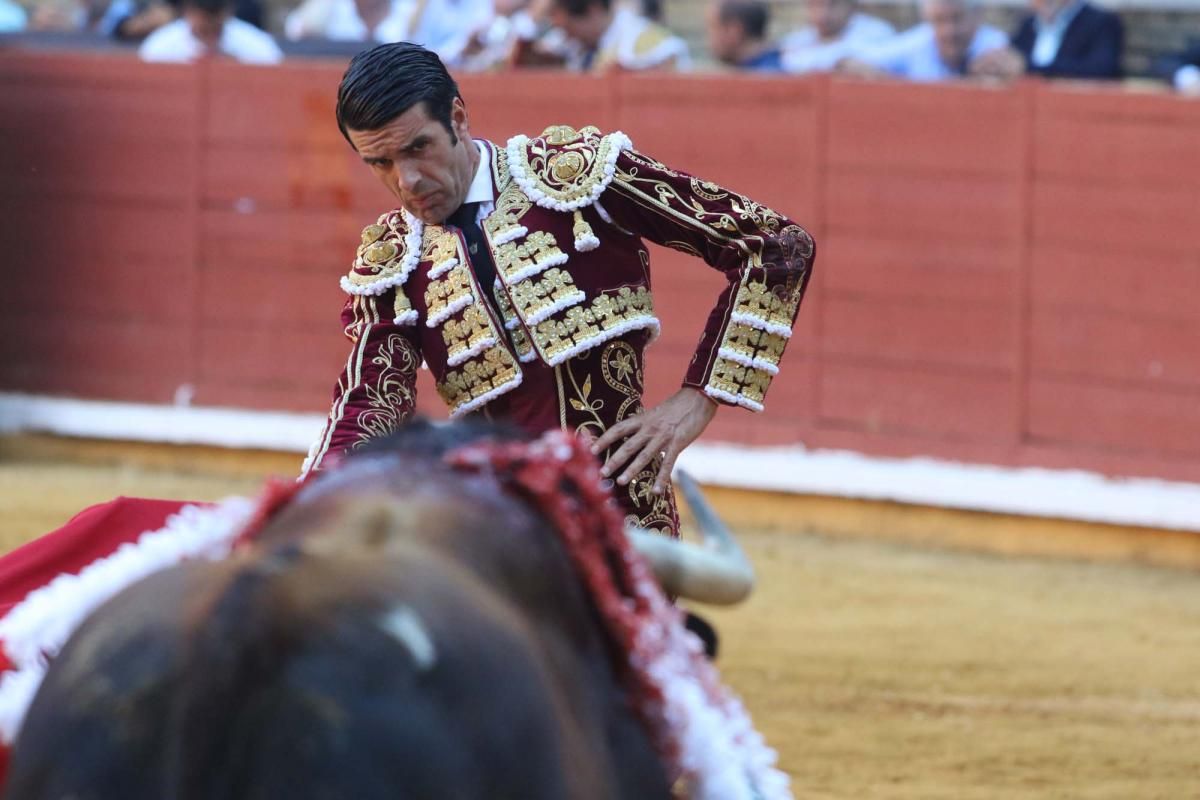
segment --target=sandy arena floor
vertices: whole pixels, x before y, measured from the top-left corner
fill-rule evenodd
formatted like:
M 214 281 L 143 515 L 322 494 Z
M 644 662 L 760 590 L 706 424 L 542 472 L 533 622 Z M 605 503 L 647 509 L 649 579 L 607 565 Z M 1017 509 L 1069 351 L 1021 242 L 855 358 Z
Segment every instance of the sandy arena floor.
M 744 608 L 711 614 L 723 635 L 721 665 L 728 680 L 742 694 L 768 740 L 779 750 L 798 798 L 892 798 L 972 800 L 986 798 L 1103 798 L 1133 800 L 1200 798 L 1200 574 L 1163 569 L 982 556 L 791 533 L 749 531 L 743 539 L 760 572 L 761 589 Z M 0 453 L 0 545 L 6 549 L 37 533 L 52 529 L 82 507 L 120 494 L 199 499 L 253 491 L 258 481 L 247 477 L 13 458 Z

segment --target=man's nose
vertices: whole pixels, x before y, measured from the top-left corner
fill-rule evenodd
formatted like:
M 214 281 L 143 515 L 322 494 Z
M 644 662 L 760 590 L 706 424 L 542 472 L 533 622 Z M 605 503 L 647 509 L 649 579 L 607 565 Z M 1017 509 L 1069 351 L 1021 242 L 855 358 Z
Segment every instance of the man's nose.
M 419 170 L 412 166 L 401 164 L 397 164 L 393 176 L 397 186 L 403 193 L 412 193 L 416 190 L 421 179 L 421 175 Z

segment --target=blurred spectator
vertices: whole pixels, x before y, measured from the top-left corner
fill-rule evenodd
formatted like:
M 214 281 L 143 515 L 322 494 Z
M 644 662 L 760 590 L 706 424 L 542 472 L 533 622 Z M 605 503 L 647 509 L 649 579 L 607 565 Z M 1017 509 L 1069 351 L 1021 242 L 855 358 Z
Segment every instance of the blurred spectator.
M 923 0 L 921 8 L 924 22 L 898 35 L 889 42 L 867 49 L 840 63 L 840 71 L 866 76 L 890 75 L 914 81 L 929 82 L 976 74 L 975 62 L 984 54 L 1009 47 L 1008 38 L 1002 31 L 982 23 L 978 0 Z
M 506 66 L 519 42 L 536 39 L 538 27 L 529 10 L 529 0 L 494 0 L 494 16 L 490 22 L 471 36 L 460 58 L 460 66 L 469 71 L 483 71 Z
M 98 14 L 92 12 L 92 17 L 98 17 L 90 27 L 100 33 L 126 41 L 141 41 L 153 31 L 175 20 L 179 14 L 180 0 L 113 0 L 107 3 L 99 2 L 99 6 L 107 6 Z M 261 0 L 235 0 L 235 17 L 259 28 L 263 28 L 264 12 Z
M 1030 0 L 1033 12 L 1022 21 L 1014 38 L 1012 48 L 987 54 L 978 63 L 978 72 L 1010 79 L 1026 72 L 1054 78 L 1098 79 L 1120 79 L 1124 36 L 1123 23 L 1118 15 L 1097 8 L 1084 0 Z
M 895 36 L 895 29 L 887 21 L 859 12 L 857 0 L 807 0 L 806 7 L 808 25 L 782 38 L 783 66 L 788 72 L 797 73 L 833 70 L 841 59 L 854 56 L 859 50 L 885 42 Z
M 83 4 L 74 0 L 41 0 L 31 6 L 28 24 L 29 30 L 46 31 L 80 31 L 86 28 L 87 10 Z
M 550 18 L 554 26 L 562 32 L 568 40 L 561 52 L 568 67 L 581 71 L 604 71 L 612 69 L 639 70 L 682 70 L 690 67 L 688 48 L 683 40 L 664 27 L 646 18 L 629 6 L 623 5 L 613 8 L 611 0 L 552 0 Z
M 181 4 L 182 17 L 156 30 L 148 36 L 139 49 L 139 56 L 145 61 L 168 62 L 190 62 L 209 57 L 227 57 L 244 63 L 261 64 L 275 64 L 283 60 L 282 51 L 270 35 L 250 24 L 234 17 L 235 0 L 184 0 Z
M 1172 82 L 1177 91 L 1184 95 L 1192 97 L 1200 97 L 1200 43 L 1186 51 L 1176 63 L 1180 65 L 1172 73 Z
M 0 0 L 0 33 L 10 33 L 22 31 L 26 28 L 28 21 L 24 8 L 11 0 Z
M 436 52 L 447 64 L 458 64 L 473 34 L 487 27 L 493 16 L 492 0 L 307 0 L 288 15 L 285 21 L 285 34 L 289 39 L 324 38 L 341 41 L 371 41 L 382 43 L 410 40 Z
M 766 40 L 769 18 L 769 7 L 761 0 L 713 0 L 708 9 L 706 19 L 708 43 L 711 52 L 723 64 L 742 70 L 764 72 L 781 72 L 782 66 L 780 49 Z

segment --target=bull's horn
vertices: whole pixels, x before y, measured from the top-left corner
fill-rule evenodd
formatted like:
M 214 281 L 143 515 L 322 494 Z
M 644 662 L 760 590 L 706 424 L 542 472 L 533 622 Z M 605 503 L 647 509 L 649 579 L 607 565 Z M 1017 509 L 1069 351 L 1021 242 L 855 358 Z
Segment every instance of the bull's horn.
M 706 500 L 695 481 L 686 473 L 680 472 L 676 480 L 694 514 L 704 542 L 702 546 L 676 540 L 632 526 L 626 529 L 631 541 L 639 552 L 649 561 L 656 576 L 667 593 L 695 601 L 719 605 L 732 605 L 744 600 L 754 587 L 754 574 L 751 565 L 733 536 L 721 521 Z

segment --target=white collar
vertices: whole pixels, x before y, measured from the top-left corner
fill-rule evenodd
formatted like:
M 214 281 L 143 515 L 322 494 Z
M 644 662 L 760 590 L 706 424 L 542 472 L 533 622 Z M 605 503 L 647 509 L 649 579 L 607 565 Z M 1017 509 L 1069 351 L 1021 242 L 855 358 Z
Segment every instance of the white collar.
M 486 204 L 494 202 L 494 189 L 491 171 L 491 160 L 486 146 L 479 140 L 475 140 L 474 143 L 480 153 L 480 161 L 463 203 L 477 202 Z

